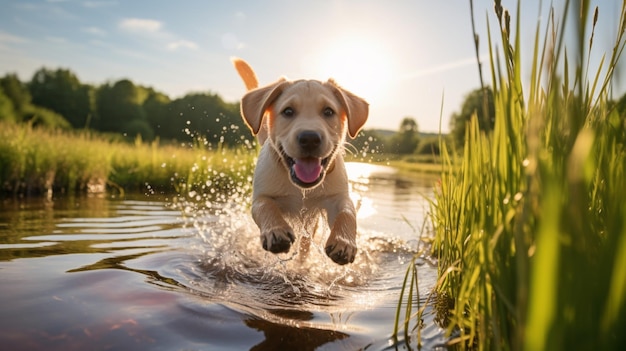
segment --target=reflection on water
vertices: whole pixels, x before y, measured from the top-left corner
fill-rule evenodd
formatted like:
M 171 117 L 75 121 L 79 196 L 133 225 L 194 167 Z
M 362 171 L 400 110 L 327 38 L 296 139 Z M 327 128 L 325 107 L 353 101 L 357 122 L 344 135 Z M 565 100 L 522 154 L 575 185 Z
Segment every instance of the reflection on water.
M 0 299 L 6 303 L 0 304 L 0 341 L 2 349 L 19 350 L 151 349 L 270 350 L 292 350 L 417 349 L 417 340 L 391 341 L 395 311 L 406 266 L 422 245 L 414 228 L 421 228 L 428 207 L 424 198 L 432 195 L 430 187 L 414 180 L 400 178 L 389 168 L 358 164 L 348 164 L 354 199 L 359 205 L 359 252 L 353 265 L 337 266 L 325 256 L 323 246 L 325 231 L 318 233 L 308 254 L 299 253 L 295 244 L 291 253 L 275 255 L 262 251 L 257 229 L 241 201 L 205 204 L 182 199 L 138 196 L 124 199 L 89 197 L 54 200 L 4 201 L 0 206 Z M 421 347 L 432 350 L 443 342 L 441 329 L 433 322 L 432 312 L 424 316 Z M 424 263 L 418 270 L 422 303 L 436 280 L 436 268 Z

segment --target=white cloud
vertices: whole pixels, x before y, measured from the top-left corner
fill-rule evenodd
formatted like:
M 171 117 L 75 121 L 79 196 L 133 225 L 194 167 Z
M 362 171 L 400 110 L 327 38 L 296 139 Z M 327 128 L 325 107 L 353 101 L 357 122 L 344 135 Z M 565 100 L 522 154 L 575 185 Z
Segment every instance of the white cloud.
M 194 50 L 198 49 L 198 45 L 194 42 L 186 40 L 181 39 L 174 42 L 170 42 L 167 46 L 167 49 L 170 50 L 174 51 L 180 48 L 184 48 Z
M 234 33 L 224 33 L 221 38 L 222 46 L 226 49 L 231 50 L 235 49 L 239 50 L 245 48 L 245 43 L 241 42 L 238 38 Z
M 162 22 L 156 20 L 135 18 L 126 18 L 119 23 L 119 27 L 125 30 L 136 32 L 153 33 L 157 33 L 161 30 L 162 26 Z
M 183 38 L 180 38 L 164 29 L 164 24 L 158 20 L 135 18 L 126 18 L 119 22 L 119 28 L 127 32 L 138 35 L 146 36 L 153 41 L 153 43 L 160 47 L 170 51 L 175 51 L 181 49 L 186 49 L 195 50 L 199 47 L 197 43 Z

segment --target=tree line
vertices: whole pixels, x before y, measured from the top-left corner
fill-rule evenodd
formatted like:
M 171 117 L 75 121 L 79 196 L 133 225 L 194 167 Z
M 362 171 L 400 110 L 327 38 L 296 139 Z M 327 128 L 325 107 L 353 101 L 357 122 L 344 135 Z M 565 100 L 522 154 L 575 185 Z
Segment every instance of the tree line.
M 471 117 L 475 115 L 477 119 L 478 125 L 480 130 L 486 133 L 493 131 L 495 124 L 495 120 L 496 108 L 494 102 L 494 94 L 490 87 L 478 88 L 468 93 L 465 97 L 459 111 L 455 112 L 451 115 L 449 127 L 450 131 L 448 138 L 449 142 L 457 149 L 461 149 L 464 145 L 466 132 L 466 126 Z M 626 93 L 619 98 L 620 99 L 608 101 L 608 109 L 617 111 L 614 127 L 626 132 Z M 567 116 L 561 116 L 561 118 L 567 118 Z
M 221 142 L 230 145 L 239 143 L 248 136 L 246 128 L 239 114 L 239 104 L 225 102 L 218 94 L 208 93 L 191 93 L 181 98 L 171 99 L 166 95 L 151 88 L 138 85 L 127 79 L 106 83 L 98 86 L 82 83 L 71 70 L 40 68 L 29 82 L 21 82 L 16 74 L 8 74 L 0 79 L 0 121 L 19 122 L 28 122 L 34 125 L 66 129 L 86 129 L 126 136 L 133 139 L 138 136 L 149 141 L 158 138 L 162 140 L 191 141 L 195 135 L 200 134 L 212 142 Z

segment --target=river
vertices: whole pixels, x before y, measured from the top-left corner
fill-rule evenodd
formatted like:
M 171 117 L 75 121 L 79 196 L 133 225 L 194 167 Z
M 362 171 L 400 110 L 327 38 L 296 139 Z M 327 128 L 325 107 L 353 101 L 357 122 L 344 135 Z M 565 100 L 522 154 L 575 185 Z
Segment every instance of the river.
M 349 162 L 353 200 L 359 204 L 359 252 L 353 265 L 338 266 L 325 256 L 321 239 L 315 241 L 307 256 L 300 254 L 294 245 L 290 253 L 278 255 L 265 252 L 261 247 L 258 231 L 241 196 L 208 203 L 199 195 L 167 196 L 148 193 L 121 197 L 113 195 L 52 199 L 2 200 L 0 206 L 0 350 L 376 350 L 445 349 L 443 331 L 434 321 L 434 311 L 428 307 L 422 317 L 419 339 L 414 328 L 393 338 L 394 320 L 405 272 L 412 258 L 425 250 L 428 242 L 419 239 L 433 234 L 427 219 L 432 191 L 431 181 L 397 174 L 392 168 Z M 426 301 L 437 279 L 437 271 L 430 259 L 419 257 L 416 261 L 419 286 L 419 304 Z M 322 239 L 327 231 L 317 234 Z

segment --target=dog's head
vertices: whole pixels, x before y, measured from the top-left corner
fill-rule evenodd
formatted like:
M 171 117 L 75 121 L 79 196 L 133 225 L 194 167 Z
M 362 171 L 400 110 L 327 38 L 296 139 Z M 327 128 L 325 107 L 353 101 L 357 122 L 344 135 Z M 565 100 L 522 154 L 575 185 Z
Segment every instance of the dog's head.
M 332 80 L 325 82 L 314 80 L 289 81 L 282 79 L 275 83 L 249 91 L 242 99 L 241 110 L 244 119 L 255 136 L 266 122 L 269 132 L 269 141 L 282 160 L 289 172 L 293 183 L 302 188 L 313 188 L 322 182 L 334 159 L 343 146 L 346 134 L 354 138 L 363 126 L 368 117 L 368 104 L 361 98 L 341 88 Z

